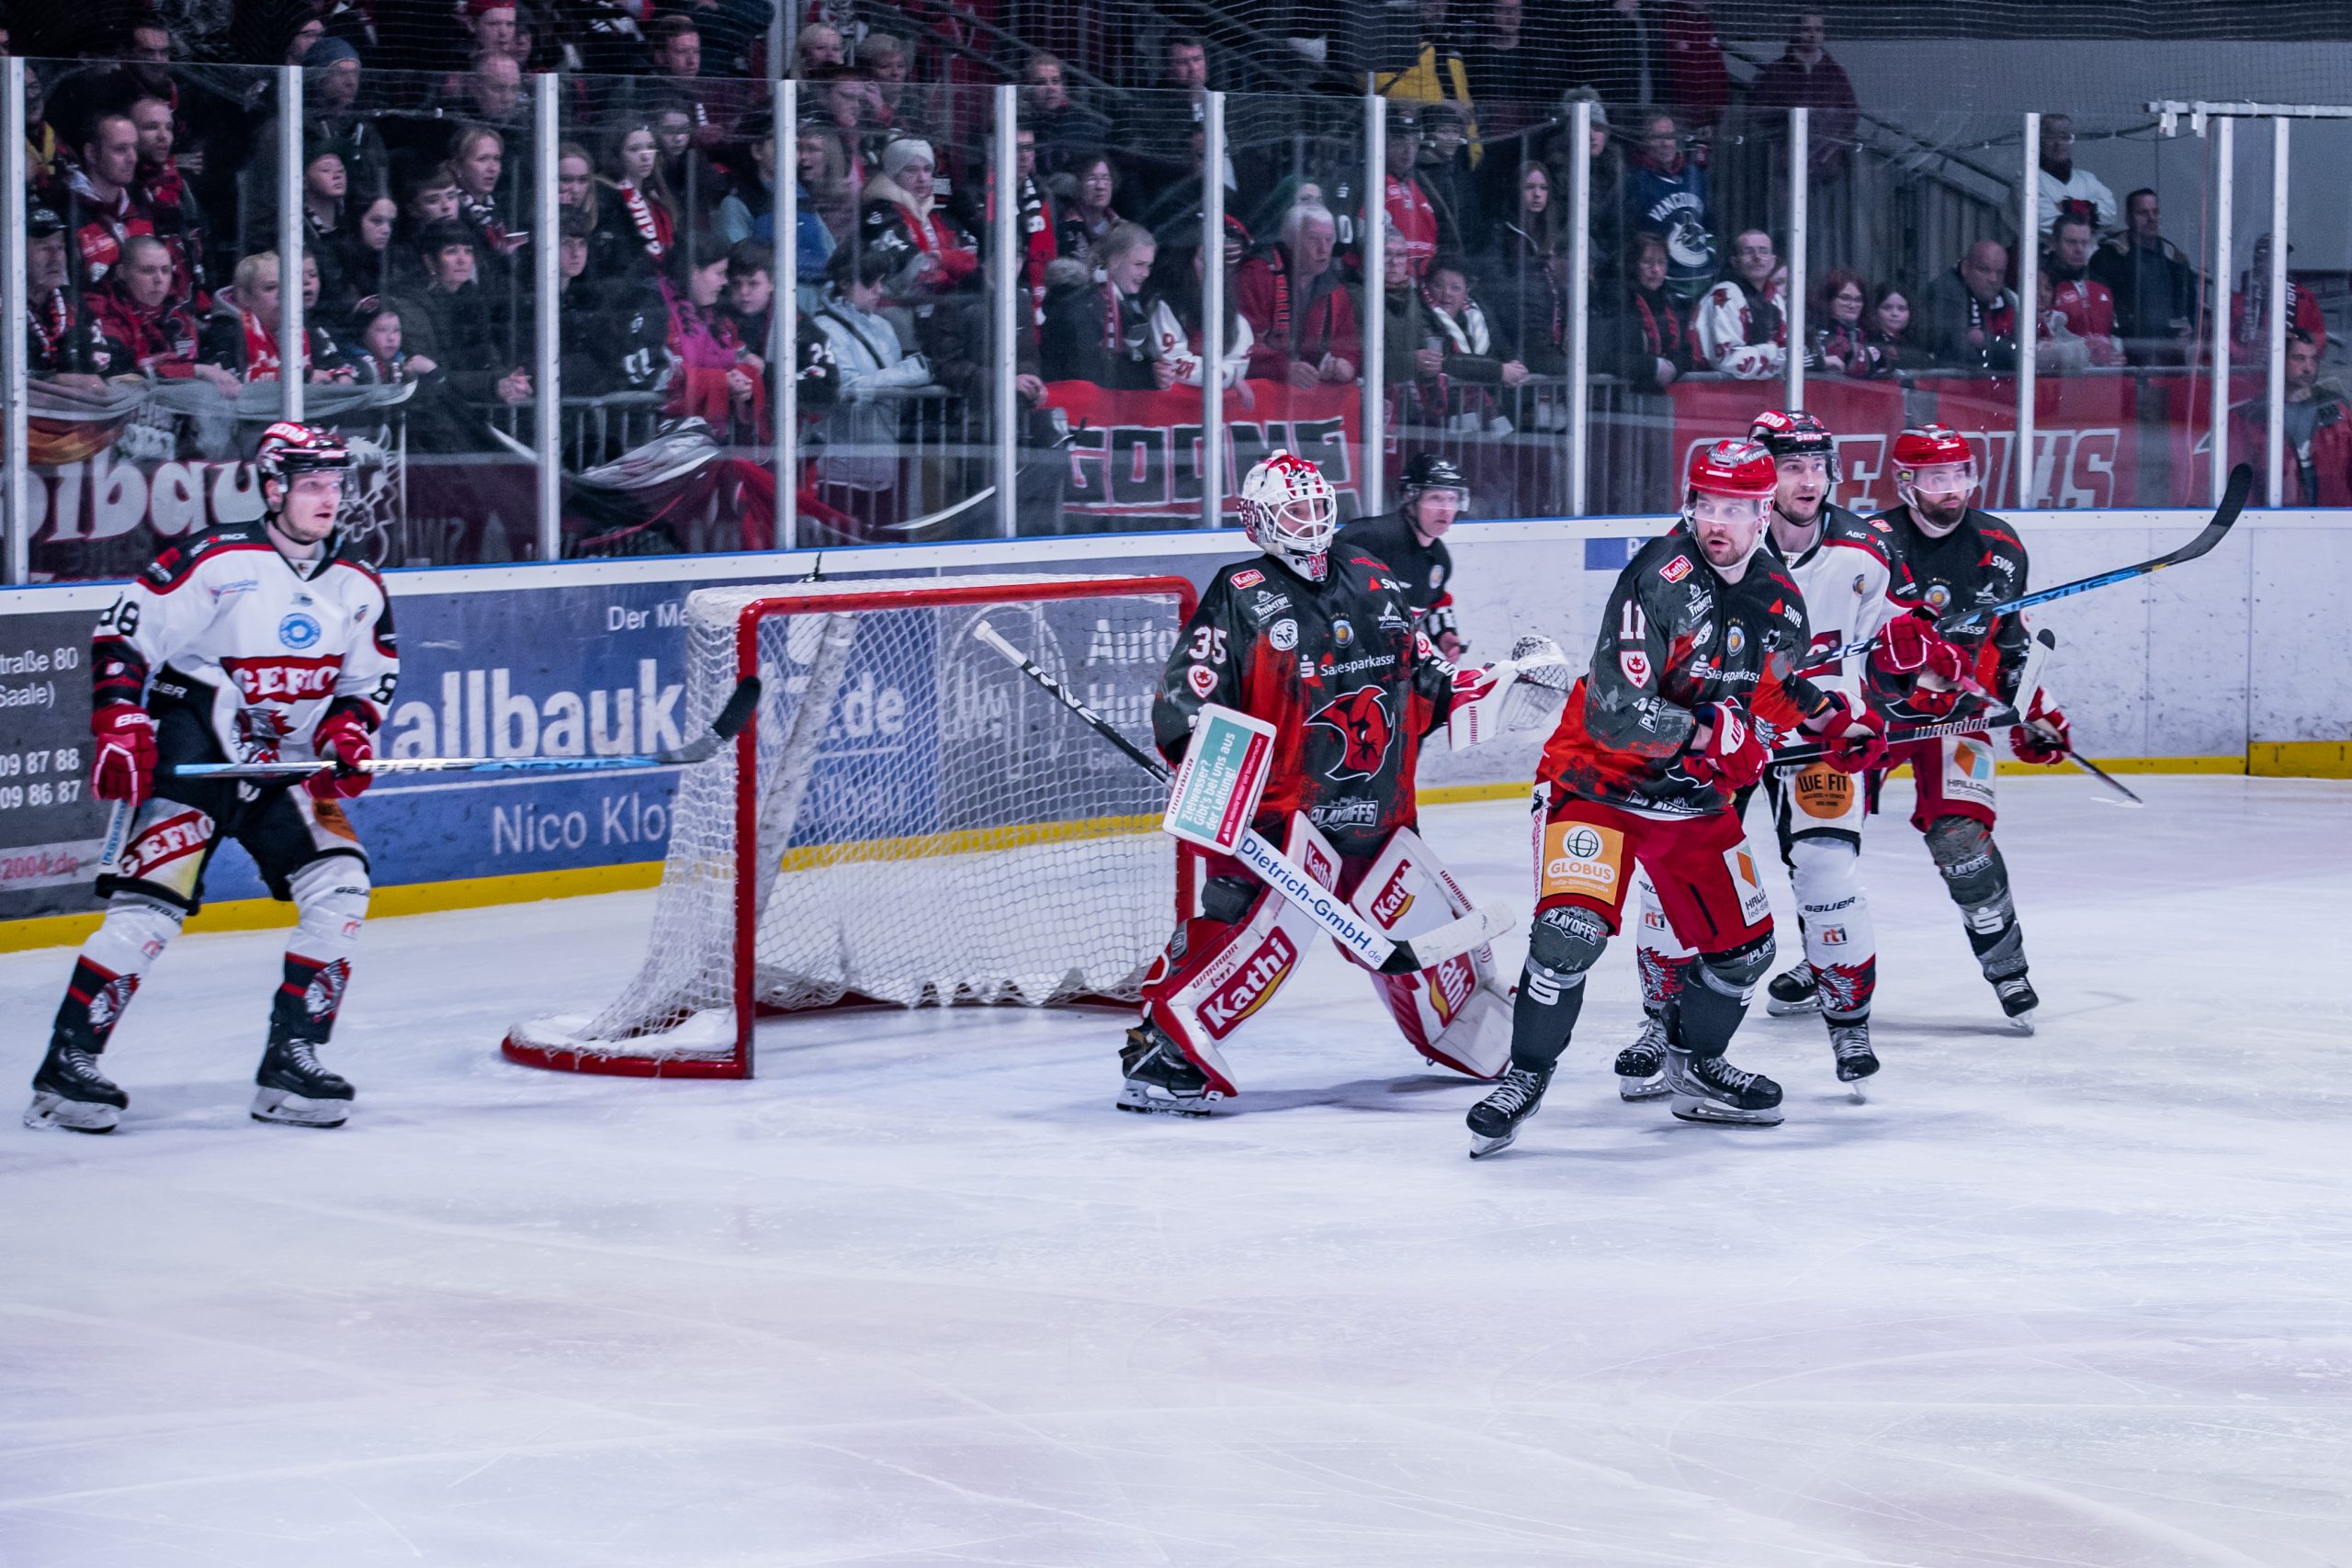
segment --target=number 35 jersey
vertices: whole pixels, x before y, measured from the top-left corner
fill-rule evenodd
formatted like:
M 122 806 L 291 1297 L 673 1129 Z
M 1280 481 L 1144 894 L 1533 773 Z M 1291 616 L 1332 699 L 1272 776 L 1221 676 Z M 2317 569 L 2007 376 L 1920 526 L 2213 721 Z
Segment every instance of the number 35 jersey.
M 1164 756 L 1181 759 L 1199 707 L 1212 701 L 1275 724 L 1275 753 L 1255 825 L 1277 840 L 1291 811 L 1304 811 L 1343 855 L 1375 854 L 1391 830 L 1416 818 L 1415 776 L 1420 739 L 1451 711 L 1453 669 L 1415 629 L 1405 590 L 1385 564 L 1354 549 L 1334 548 L 1325 581 L 1313 584 L 1267 556 L 1229 564 L 1214 574 L 1170 657 L 1153 711 L 1155 738 Z
M 261 521 L 214 529 L 162 551 L 99 618 L 92 648 L 95 702 L 142 702 L 157 716 L 173 705 L 192 708 L 229 761 L 310 760 L 313 732 L 331 710 L 353 708 L 370 731 L 381 727 L 399 672 L 396 636 L 385 587 L 374 570 L 329 550 L 317 563 L 290 564 L 270 542 Z

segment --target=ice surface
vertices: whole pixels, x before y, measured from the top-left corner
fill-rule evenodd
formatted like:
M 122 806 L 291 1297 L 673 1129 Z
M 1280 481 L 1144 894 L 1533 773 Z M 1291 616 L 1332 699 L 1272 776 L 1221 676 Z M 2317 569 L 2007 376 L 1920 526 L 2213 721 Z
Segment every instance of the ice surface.
M 2006 1032 L 1915 835 L 1882 818 L 1866 860 L 1885 950 L 1871 1103 L 1843 1096 L 1817 1020 L 1751 1020 L 1734 1056 L 1788 1083 L 1789 1121 L 1774 1131 L 1690 1127 L 1616 1100 L 1607 1064 L 1635 1025 L 1631 952 L 1605 959 L 1560 1083 L 1512 1152 L 1473 1166 L 1460 1119 L 1478 1090 L 1419 1067 L 1358 976 L 1328 953 L 1230 1051 L 1246 1099 L 1205 1125 L 1114 1114 L 1115 1021 L 1006 1010 L 842 1015 L 764 1031 L 759 1081 L 719 1085 L 583 1079 L 504 1065 L 494 1047 L 513 1017 L 596 1005 L 633 971 L 650 908 L 643 894 L 377 922 L 368 932 L 332 1060 L 362 1088 L 353 1124 L 333 1134 L 255 1126 L 244 1112 L 278 942 L 271 935 L 189 938 L 159 964 L 107 1058 L 134 1102 L 110 1140 L 0 1128 L 0 1564 L 40 1565 L 1214 1564 L 1993 1565 L 2123 1568 L 2352 1562 L 2352 1235 L 2345 1180 L 2351 786 L 2233 778 L 2148 778 L 2149 810 L 2111 810 L 2079 776 L 2004 781 L 2003 834 L 2046 1008 L 2038 1038 Z M 1523 811 L 1509 803 L 1430 811 L 1428 833 L 1482 897 L 1523 900 Z M 67 963 L 57 951 L 0 958 L 10 1056 L 28 1074 Z

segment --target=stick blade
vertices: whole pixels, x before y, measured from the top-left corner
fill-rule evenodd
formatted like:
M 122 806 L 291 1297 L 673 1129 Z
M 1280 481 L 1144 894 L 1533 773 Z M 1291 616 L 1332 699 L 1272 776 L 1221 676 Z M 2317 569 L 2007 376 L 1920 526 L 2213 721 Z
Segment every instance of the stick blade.
M 713 720 L 710 728 L 722 740 L 732 739 L 747 724 L 756 710 L 762 695 L 762 682 L 755 674 L 741 681 Z
M 1445 924 L 1397 943 L 1394 953 L 1381 966 L 1382 973 L 1405 974 L 1419 972 L 1486 945 L 1514 930 L 1519 922 L 1515 915 L 1504 910 L 1476 908 Z

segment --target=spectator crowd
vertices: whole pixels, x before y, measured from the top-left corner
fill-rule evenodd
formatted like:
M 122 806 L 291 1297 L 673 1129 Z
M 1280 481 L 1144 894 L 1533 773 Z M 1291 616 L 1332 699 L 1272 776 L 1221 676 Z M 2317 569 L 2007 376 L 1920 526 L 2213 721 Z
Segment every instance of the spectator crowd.
M 1020 83 L 1014 188 L 993 189 L 990 77 L 921 9 L 815 3 L 795 27 L 797 121 L 780 124 L 766 67 L 769 0 L 163 0 L 107 17 L 73 59 L 28 62 L 26 108 L 30 371 L 53 381 L 146 378 L 206 383 L 225 398 L 290 374 L 315 382 L 413 384 L 408 438 L 422 452 L 477 452 L 535 400 L 537 255 L 555 247 L 563 396 L 630 399 L 741 444 L 768 439 L 786 338 L 820 484 L 872 498 L 887 492 L 909 399 L 932 394 L 984 412 L 1000 372 L 1033 411 L 1058 380 L 1123 390 L 1352 385 L 1378 333 L 1392 422 L 1472 435 L 1559 428 L 1566 400 L 1532 396 L 1568 369 L 1570 111 L 1590 104 L 1589 369 L 1653 392 L 1695 372 L 1765 380 L 1799 356 L 1816 376 L 2014 372 L 2020 341 L 2016 247 L 1984 239 L 1928 278 L 1818 276 L 1792 342 L 1784 236 L 1719 211 L 1708 173 L 1733 107 L 1723 49 L 1703 7 L 1686 0 L 1421 0 L 1416 6 L 1295 7 L 1293 47 L 1306 73 L 1362 67 L 1390 97 L 1378 203 L 1369 200 L 1359 102 L 1341 94 L 1229 99 L 1222 243 L 1204 254 L 1204 93 L 1222 85 L 1203 37 L 1159 30 L 1142 89 L 1114 89 L 1036 50 L 997 51 L 989 65 Z M 2164 229 L 2155 191 L 2114 192 L 2075 162 L 2071 123 L 2042 119 L 2034 354 L 2043 373 L 2193 362 L 2205 285 Z M 1812 108 L 1814 172 L 1834 177 L 1852 147 L 1858 108 L 1819 12 L 1797 13 L 1785 49 L 1747 87 L 1749 109 Z M 559 72 L 556 230 L 536 233 L 533 78 Z M 1014 206 L 1018 341 L 992 349 L 989 249 L 999 198 Z M 286 148 L 299 150 L 300 266 L 283 265 L 277 172 Z M 2227 306 L 2251 344 L 2272 310 L 2260 259 Z M 1208 365 L 1204 274 L 1224 272 L 1223 355 Z M 227 54 L 300 67 L 300 113 L 278 102 L 276 73 L 216 62 Z M 2291 288 L 2284 306 L 2298 341 L 2325 346 L 2316 304 Z M 777 224 L 793 226 L 797 276 L 774 276 Z M 1363 275 L 1364 239 L 1378 222 L 1386 262 L 1376 286 Z M 284 342 L 286 288 L 300 289 L 302 341 Z

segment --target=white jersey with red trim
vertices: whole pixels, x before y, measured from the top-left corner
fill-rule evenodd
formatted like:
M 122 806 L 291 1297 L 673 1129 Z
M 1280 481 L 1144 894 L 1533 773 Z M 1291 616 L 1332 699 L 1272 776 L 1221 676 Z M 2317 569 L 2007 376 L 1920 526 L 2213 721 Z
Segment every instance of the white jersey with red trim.
M 264 523 L 257 521 L 214 529 L 162 551 L 101 616 L 94 637 L 94 694 L 97 703 L 144 701 L 152 711 L 175 703 L 196 708 L 229 761 L 311 760 L 313 733 L 331 710 L 352 707 L 372 732 L 383 724 L 398 680 L 399 660 L 390 608 L 382 581 L 371 568 L 330 551 L 317 562 L 291 564 L 269 540 Z
M 1838 506 L 1824 504 L 1818 537 L 1811 547 L 1790 558 L 1769 530 L 1766 543 L 1797 583 L 1805 604 L 1813 649 L 1823 650 L 1873 636 L 1890 620 L 1913 607 L 1905 592 L 1908 578 L 1897 563 L 1884 526 Z M 1860 694 L 1860 658 L 1814 676 L 1816 684 Z

